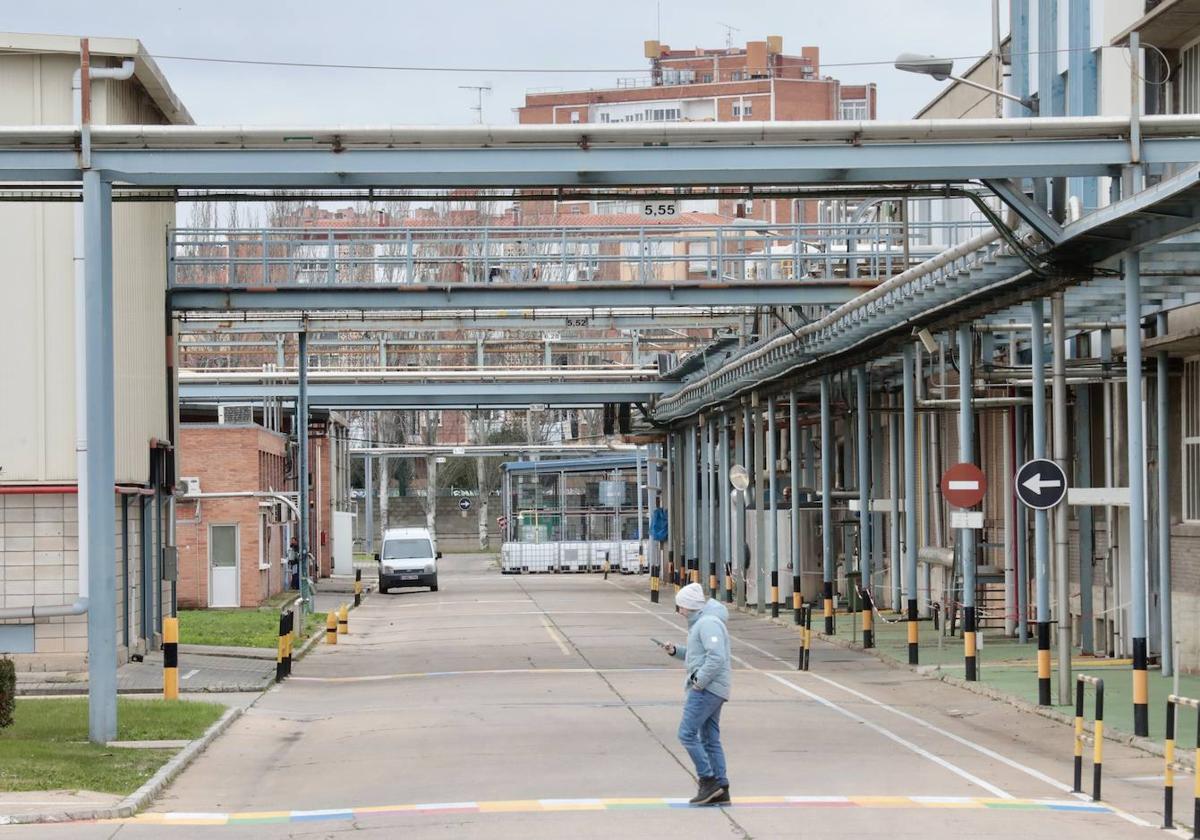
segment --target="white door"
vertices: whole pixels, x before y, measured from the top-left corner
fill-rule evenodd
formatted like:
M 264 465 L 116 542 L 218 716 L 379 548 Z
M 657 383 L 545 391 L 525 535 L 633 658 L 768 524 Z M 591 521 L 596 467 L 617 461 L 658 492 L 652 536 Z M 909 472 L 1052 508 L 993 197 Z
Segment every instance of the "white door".
M 238 525 L 209 525 L 209 607 L 240 607 L 239 555 L 239 542 Z
M 352 536 L 355 516 L 352 512 L 335 511 L 333 515 L 333 573 L 337 575 L 354 575 L 353 552 L 353 541 Z

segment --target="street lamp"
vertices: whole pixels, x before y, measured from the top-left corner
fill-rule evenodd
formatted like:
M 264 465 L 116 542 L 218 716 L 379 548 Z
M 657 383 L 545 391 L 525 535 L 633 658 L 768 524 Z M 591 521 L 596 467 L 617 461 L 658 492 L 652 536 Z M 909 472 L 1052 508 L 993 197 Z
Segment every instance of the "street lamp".
M 901 53 L 894 62 L 894 67 L 899 71 L 927 75 L 938 81 L 952 80 L 1020 104 L 1035 115 L 1039 114 L 1037 97 L 1022 98 L 953 74 L 953 59 L 913 53 Z

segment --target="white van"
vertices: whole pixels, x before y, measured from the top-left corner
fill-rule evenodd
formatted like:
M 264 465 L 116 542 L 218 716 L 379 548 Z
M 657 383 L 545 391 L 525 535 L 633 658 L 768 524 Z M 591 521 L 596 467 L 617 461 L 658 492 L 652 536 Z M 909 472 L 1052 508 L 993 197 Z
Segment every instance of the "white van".
M 441 559 L 442 553 L 436 550 L 435 541 L 429 530 L 424 528 L 397 528 L 384 531 L 381 551 L 376 557 L 378 568 L 380 593 L 386 593 L 393 588 L 429 586 L 431 591 L 438 592 L 437 561 Z

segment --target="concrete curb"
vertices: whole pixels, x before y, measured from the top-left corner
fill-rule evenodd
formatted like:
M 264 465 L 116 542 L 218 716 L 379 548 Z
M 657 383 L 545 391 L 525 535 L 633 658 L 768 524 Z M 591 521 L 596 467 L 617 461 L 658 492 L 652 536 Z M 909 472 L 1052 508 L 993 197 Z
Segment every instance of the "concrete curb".
M 831 636 L 814 630 L 814 636 L 838 647 L 871 656 L 886 665 L 898 670 L 907 670 L 920 676 L 940 681 L 993 700 L 1006 703 L 1016 709 L 1073 727 L 1075 717 L 1051 708 L 1042 707 L 1018 697 L 1013 696 L 978 682 L 970 682 L 942 671 L 940 665 L 912 666 L 893 659 L 874 649 L 863 649 L 860 645 L 839 637 Z M 1106 725 L 1104 729 L 1104 740 L 1130 747 L 1161 758 L 1165 756 L 1163 746 L 1155 741 Z M 1186 751 L 1177 751 L 1174 763 L 1193 770 L 1196 762 L 1187 758 Z M 1091 722 L 1085 721 L 1085 731 L 1095 732 Z M 772 622 L 783 623 L 780 619 Z
M 275 661 L 277 651 L 273 648 L 243 648 L 239 649 L 222 646 L 211 646 L 191 644 L 179 644 L 177 653 L 209 657 L 242 659 L 265 660 Z
M 180 694 L 247 693 L 255 693 L 263 691 L 275 684 L 272 674 L 266 683 L 239 683 L 191 688 L 180 688 Z M 49 685 L 17 691 L 17 697 L 87 696 L 88 692 L 87 683 L 80 685 Z M 118 696 L 139 695 L 162 695 L 162 687 L 118 689 Z
M 243 713 L 242 708 L 229 708 L 201 737 L 191 742 L 165 764 L 139 788 L 116 805 L 108 808 L 99 808 L 57 812 L 48 812 L 8 815 L 0 815 L 0 825 L 13 825 L 86 821 L 128 818 L 146 806 Z

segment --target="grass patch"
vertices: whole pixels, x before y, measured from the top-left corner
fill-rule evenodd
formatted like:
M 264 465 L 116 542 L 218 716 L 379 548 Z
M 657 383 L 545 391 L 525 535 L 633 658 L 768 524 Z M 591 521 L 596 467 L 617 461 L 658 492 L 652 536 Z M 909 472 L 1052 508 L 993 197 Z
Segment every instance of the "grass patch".
M 178 611 L 180 638 L 180 644 L 266 648 L 274 649 L 277 645 L 279 613 L 277 608 L 266 607 L 255 609 L 226 609 L 182 610 Z M 324 617 L 310 614 L 306 616 L 306 632 L 301 636 L 306 639 L 319 624 L 323 628 Z
M 0 731 L 0 791 L 56 790 L 87 790 L 123 795 L 135 790 L 177 751 L 173 749 L 132 749 L 88 744 L 88 712 L 85 698 L 18 699 L 13 725 Z M 172 740 L 197 738 L 226 711 L 224 706 L 213 703 L 118 699 L 118 740 Z

